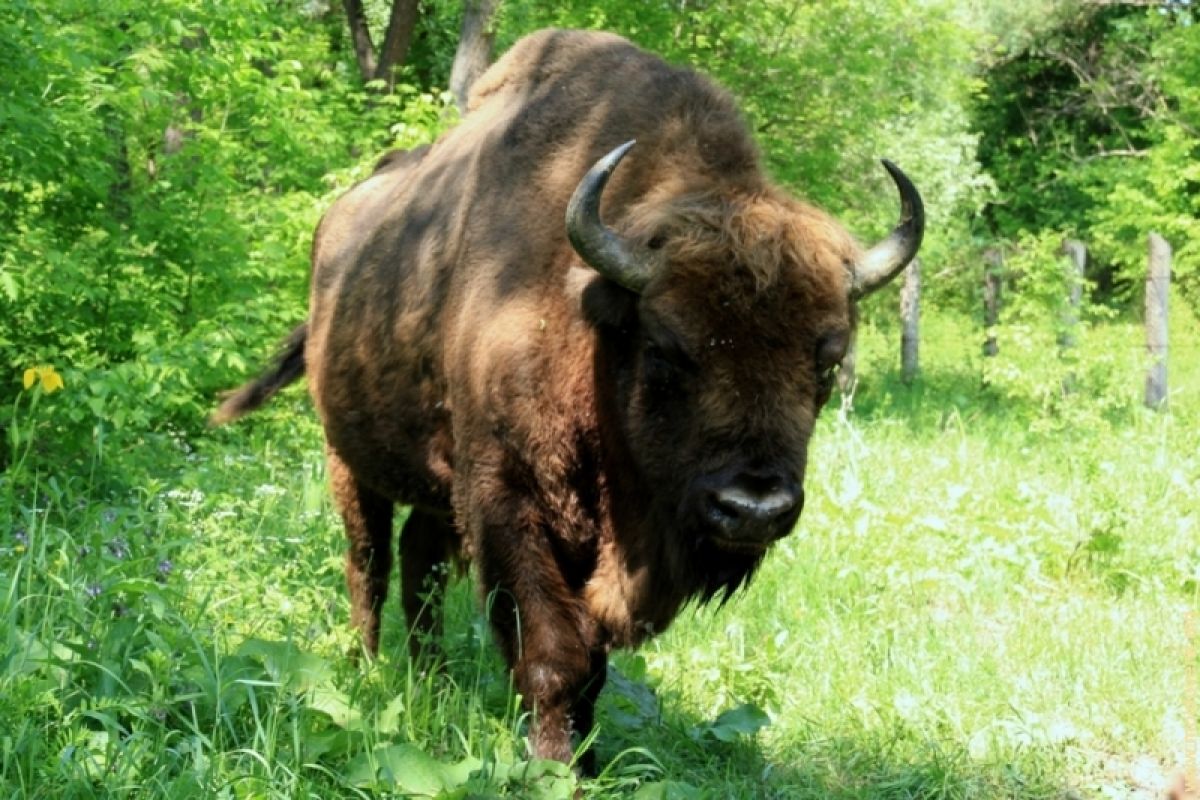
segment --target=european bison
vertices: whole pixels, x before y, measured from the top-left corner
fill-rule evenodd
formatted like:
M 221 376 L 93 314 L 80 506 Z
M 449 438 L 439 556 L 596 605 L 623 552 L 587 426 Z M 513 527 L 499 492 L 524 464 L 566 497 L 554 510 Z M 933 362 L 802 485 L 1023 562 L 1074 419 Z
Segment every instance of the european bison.
M 698 73 L 669 65 L 612 34 L 550 30 L 525 37 L 478 81 L 463 122 L 427 149 L 390 154 L 326 213 L 314 237 L 310 319 L 294 332 L 274 368 L 230 397 L 215 414 L 223 422 L 254 409 L 282 386 L 305 373 L 325 430 L 332 487 L 350 539 L 346 569 L 353 614 L 368 651 L 375 652 L 390 568 L 393 504 L 412 505 L 399 542 L 404 609 L 417 641 L 437 629 L 437 614 L 422 606 L 423 589 L 444 583 L 444 562 L 462 554 L 475 563 L 480 593 L 492 596 L 491 624 L 525 702 L 536 712 L 530 735 L 534 755 L 568 761 L 574 734 L 588 734 L 611 648 L 633 646 L 666 628 L 686 601 L 726 597 L 748 580 L 773 542 L 792 530 L 802 510 L 807 443 L 851 336 L 855 300 L 891 280 L 915 254 L 923 234 L 922 201 L 907 177 L 885 162 L 901 193 L 902 221 L 884 242 L 863 251 L 832 217 L 785 194 L 765 178 L 755 146 L 729 95 Z

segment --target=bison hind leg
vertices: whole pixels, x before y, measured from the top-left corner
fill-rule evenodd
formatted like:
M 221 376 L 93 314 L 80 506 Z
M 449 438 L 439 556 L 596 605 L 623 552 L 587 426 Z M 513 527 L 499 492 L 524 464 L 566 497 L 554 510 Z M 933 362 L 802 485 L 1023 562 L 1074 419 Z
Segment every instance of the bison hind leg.
M 442 626 L 442 603 L 449 572 L 455 533 L 452 520 L 449 515 L 414 507 L 403 527 L 400 542 L 402 604 L 409 627 L 409 649 L 414 662 L 421 656 L 435 657 Z
M 357 480 L 348 466 L 331 449 L 327 457 L 333 496 L 344 522 L 348 545 L 345 570 L 351 605 L 351 623 L 361 632 L 363 646 L 370 656 L 378 654 L 382 610 L 388 591 L 388 583 L 392 562 L 391 548 L 393 503 Z

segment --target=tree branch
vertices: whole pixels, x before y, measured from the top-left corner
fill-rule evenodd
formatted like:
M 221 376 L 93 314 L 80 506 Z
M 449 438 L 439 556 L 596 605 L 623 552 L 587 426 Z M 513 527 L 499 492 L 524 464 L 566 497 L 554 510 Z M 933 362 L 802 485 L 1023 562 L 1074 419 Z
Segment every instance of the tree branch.
M 1087 156 L 1079 157 L 1075 160 L 1085 162 L 1102 158 L 1127 157 L 1142 158 L 1150 156 L 1150 150 L 1141 150 L 1130 148 L 1121 149 L 1103 150 Z

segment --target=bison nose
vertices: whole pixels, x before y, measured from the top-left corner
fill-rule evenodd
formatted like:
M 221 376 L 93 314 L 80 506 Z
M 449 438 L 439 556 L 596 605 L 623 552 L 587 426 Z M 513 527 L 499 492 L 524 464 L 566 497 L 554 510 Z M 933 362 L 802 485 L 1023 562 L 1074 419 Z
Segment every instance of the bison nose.
M 749 475 L 742 475 L 726 486 L 710 491 L 707 500 L 709 518 L 726 537 L 767 541 L 785 535 L 794 524 L 803 505 L 804 495 L 799 486 L 790 480 Z

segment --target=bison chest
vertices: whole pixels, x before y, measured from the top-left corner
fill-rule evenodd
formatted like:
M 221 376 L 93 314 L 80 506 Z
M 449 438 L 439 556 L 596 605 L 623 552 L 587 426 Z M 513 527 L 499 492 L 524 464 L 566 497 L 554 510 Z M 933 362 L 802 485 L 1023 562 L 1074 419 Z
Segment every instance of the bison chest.
M 662 632 L 668 627 L 687 597 L 667 576 L 669 570 L 661 558 L 647 557 L 610 539 L 602 543 L 599 549 L 595 571 L 582 588 L 582 601 L 604 644 L 609 647 L 633 647 L 650 637 Z

